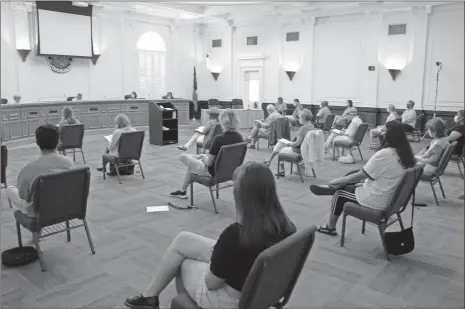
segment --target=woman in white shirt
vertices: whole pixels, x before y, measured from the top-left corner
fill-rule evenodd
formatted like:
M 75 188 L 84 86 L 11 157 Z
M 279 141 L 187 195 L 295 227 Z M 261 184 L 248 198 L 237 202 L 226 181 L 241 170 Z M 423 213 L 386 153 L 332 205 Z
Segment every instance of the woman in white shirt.
M 441 158 L 442 154 L 449 144 L 449 138 L 447 135 L 447 126 L 443 119 L 439 118 L 435 118 L 428 121 L 426 125 L 429 135 L 433 138 L 429 145 L 420 151 L 415 157 L 418 162 L 425 164 L 424 172 L 433 172 L 437 166 Z
M 372 143 L 375 143 L 379 141 L 379 136 L 381 136 L 382 132 L 386 130 L 386 125 L 382 125 L 370 130 L 370 134 L 372 141 Z M 392 121 L 396 121 L 398 118 L 398 114 L 397 114 L 395 106 L 391 104 L 387 107 L 387 111 L 389 114 L 387 118 L 385 123 Z
M 383 141 L 382 149 L 375 153 L 361 170 L 350 173 L 343 177 L 334 180 L 323 186 L 317 185 L 310 185 L 310 191 L 316 195 L 333 195 L 332 199 L 331 212 L 328 223 L 319 227 L 319 232 L 333 236 L 337 235 L 336 228 L 336 224 L 346 202 L 354 202 L 366 207 L 381 210 L 386 209 L 399 180 L 407 168 L 412 168 L 415 164 L 415 160 L 411 148 L 401 124 L 397 122 L 388 122 L 386 125 L 386 132 Z
M 136 129 L 131 126 L 129 118 L 123 114 L 118 114 L 115 118 L 115 122 L 116 128 L 112 135 L 112 138 L 105 152 L 102 156 L 102 167 L 96 169 L 101 172 L 106 170 L 106 166 L 108 162 L 114 160 L 115 157 L 118 158 L 118 147 L 120 138 L 122 133 L 136 131 Z M 110 176 L 114 176 L 117 174 L 108 173 L 106 174 Z

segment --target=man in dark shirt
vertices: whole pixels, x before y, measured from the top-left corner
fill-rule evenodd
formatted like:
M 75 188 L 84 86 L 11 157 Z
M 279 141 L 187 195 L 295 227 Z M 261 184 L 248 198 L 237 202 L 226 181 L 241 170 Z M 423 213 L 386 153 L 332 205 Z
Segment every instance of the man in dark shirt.
M 191 176 L 192 174 L 201 175 L 209 173 L 212 176 L 214 176 L 215 168 L 215 163 L 216 157 L 219 153 L 222 146 L 243 142 L 242 136 L 236 131 L 239 122 L 236 115 L 232 109 L 226 109 L 221 112 L 218 119 L 224 133 L 215 137 L 212 142 L 212 144 L 208 155 L 199 155 L 181 154 L 180 158 L 181 162 L 185 164 L 188 169 L 184 177 L 184 182 L 180 189 L 170 193 L 170 196 L 184 199 L 188 198 L 186 191 L 188 186 L 192 183 Z
M 460 156 L 462 153 L 463 149 L 465 146 L 465 133 L 464 116 L 465 112 L 464 110 L 460 110 L 454 118 L 454 120 L 457 124 L 454 128 L 453 127 L 449 133 L 449 142 L 451 143 L 455 141 L 457 141 L 457 146 L 455 149 L 455 153 L 453 154 Z

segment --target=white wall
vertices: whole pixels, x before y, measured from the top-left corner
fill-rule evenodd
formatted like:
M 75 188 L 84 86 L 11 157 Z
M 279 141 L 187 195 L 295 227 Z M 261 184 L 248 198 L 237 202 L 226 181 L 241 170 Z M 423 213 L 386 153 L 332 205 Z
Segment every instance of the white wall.
M 68 73 L 62 74 L 52 72 L 45 57 L 37 56 L 34 46 L 26 61 L 22 62 L 16 50 L 16 41 L 18 20 L 27 20 L 36 17 L 34 12 L 21 11 L 8 3 L 2 2 L 1 19 L 1 96 L 11 100 L 14 94 L 21 94 L 23 102 L 35 101 L 40 97 L 63 97 L 75 95 L 79 92 L 87 99 L 121 98 L 135 89 L 136 93 L 139 89 L 138 70 L 137 39 L 146 31 L 154 31 L 160 34 L 165 41 L 167 50 L 166 65 L 166 90 L 172 92 L 177 97 L 191 98 L 194 60 L 194 27 L 186 24 L 177 24 L 161 18 L 150 18 L 124 12 L 100 10 L 94 21 L 94 38 L 98 38 L 96 44 L 100 49 L 101 55 L 96 65 L 93 65 L 90 59 L 73 59 L 71 69 Z
M 240 95 L 239 77 L 238 73 L 244 57 L 258 58 L 263 54 L 263 101 L 273 101 L 281 95 L 287 103 L 298 97 L 304 103 L 317 103 L 324 99 L 335 105 L 343 105 L 346 99 L 352 99 L 357 104 L 372 107 L 384 107 L 391 103 L 403 109 L 406 101 L 412 99 L 417 103 L 416 108 L 432 109 L 434 97 L 436 74 L 435 62 L 439 60 L 444 63 L 444 69 L 441 73 L 438 100 L 438 110 L 456 110 L 463 107 L 464 103 L 464 3 L 418 7 L 398 11 L 377 12 L 316 18 L 293 18 L 292 21 L 276 20 L 272 23 L 262 23 L 258 21 L 253 25 L 241 25 L 220 28 L 211 24 L 203 36 L 205 46 L 211 46 L 211 39 L 223 38 L 223 48 L 213 49 L 212 55 L 224 63 L 230 63 L 227 57 L 231 55 L 234 68 L 230 76 L 224 69 L 218 81 L 214 82 L 210 74 L 203 74 L 199 79 L 200 98 L 216 97 L 224 99 Z M 397 59 L 405 59 L 406 66 L 394 82 L 384 64 L 393 56 Z M 407 35 L 388 36 L 388 24 L 407 23 Z M 285 73 L 285 67 L 291 62 L 296 62 L 301 66 L 291 82 Z M 300 42 L 285 42 L 285 32 L 300 31 Z M 246 46 L 245 41 L 247 36 L 258 36 L 258 46 Z M 369 71 L 367 66 L 375 66 L 375 71 Z M 206 70 L 205 63 L 201 63 L 201 70 Z

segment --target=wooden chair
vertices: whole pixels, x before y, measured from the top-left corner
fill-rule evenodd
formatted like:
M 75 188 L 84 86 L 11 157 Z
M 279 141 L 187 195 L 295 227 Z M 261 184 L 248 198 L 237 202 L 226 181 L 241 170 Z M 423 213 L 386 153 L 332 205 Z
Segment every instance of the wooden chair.
M 398 221 L 402 230 L 405 228 L 402 221 L 401 214 L 406 208 L 410 199 L 412 198 L 412 215 L 415 202 L 415 190 L 423 172 L 423 165 L 419 165 L 412 168 L 407 169 L 398 184 L 391 198 L 388 208 L 385 210 L 380 210 L 363 206 L 359 204 L 351 202 L 344 203 L 342 230 L 340 242 L 341 247 L 344 247 L 346 223 L 347 216 L 351 216 L 360 220 L 362 220 L 362 234 L 366 233 L 365 232 L 366 221 L 367 222 L 377 226 L 380 234 L 386 259 L 390 260 L 384 240 L 384 234 L 387 227 Z
M 360 146 L 366 133 L 368 129 L 368 124 L 366 123 L 362 123 L 357 130 L 357 132 L 352 142 L 344 141 L 339 141 L 335 140 L 333 143 L 333 162 L 335 159 L 335 149 L 336 147 L 340 147 L 344 149 L 347 148 L 352 157 L 354 157 L 352 152 L 352 148 L 358 147 L 357 148 L 361 158 L 363 161 L 363 157 L 361 151 Z
M 406 132 L 406 136 L 412 136 L 412 141 L 415 142 L 420 142 L 421 136 L 422 138 L 423 132 L 422 130 L 423 126 L 424 114 L 419 114 L 416 119 L 416 122 L 414 130 L 411 132 Z
M 232 181 L 233 174 L 236 168 L 240 166 L 244 161 L 247 149 L 247 142 L 239 143 L 230 145 L 222 146 L 215 161 L 215 176 L 213 177 L 209 174 L 205 174 L 199 175 L 195 174 L 191 174 L 191 180 L 192 182 L 190 186 L 191 204 L 194 207 L 194 182 L 202 185 L 208 187 L 214 207 L 215 213 L 218 213 L 213 191 L 216 191 L 216 198 L 219 199 L 219 190 L 232 186 L 232 183 L 226 183 Z
M 40 240 L 48 236 L 60 233 L 66 232 L 68 242 L 72 240 L 70 231 L 77 228 L 84 227 L 91 250 L 92 254 L 96 254 L 86 219 L 87 203 L 89 191 L 90 179 L 90 172 L 89 167 L 83 167 L 38 177 L 34 183 L 32 200 L 37 214 L 36 218 L 29 217 L 19 210 L 15 211 L 14 215 L 16 222 L 18 241 L 19 247 L 22 247 L 21 231 L 21 226 L 32 232 L 33 241 L 37 250 L 42 271 L 46 270 L 39 244 Z
M 135 131 L 133 132 L 128 132 L 122 133 L 118 143 L 118 157 L 113 157 L 108 163 L 114 165 L 118 178 L 119 183 L 121 184 L 121 181 L 119 171 L 119 167 L 123 167 L 132 165 L 137 164 L 139 165 L 142 178 L 145 179 L 142 167 L 140 161 L 141 154 L 142 152 L 142 148 L 145 136 L 145 131 Z M 103 177 L 105 181 L 105 176 L 106 172 L 103 168 Z M 131 162 L 134 160 L 138 162 L 135 163 Z
M 208 133 L 204 138 L 204 142 L 202 143 L 196 142 L 196 153 L 199 154 L 201 149 L 201 153 L 206 153 L 206 151 L 210 149 L 212 141 L 213 141 L 214 137 L 223 133 L 223 131 L 221 126 L 218 122 L 214 127 L 210 129 Z
M 73 160 L 75 161 L 75 152 L 81 152 L 84 164 L 86 163 L 85 158 L 82 147 L 84 135 L 84 124 L 73 124 L 71 125 L 65 125 L 61 126 L 60 131 L 61 129 L 60 136 L 60 143 L 57 148 L 59 152 L 66 156 L 67 155 L 66 150 L 73 150 Z
M 450 160 L 456 146 L 458 142 L 454 142 L 449 144 L 442 154 L 437 166 L 433 172 L 426 172 L 422 174 L 421 180 L 422 182 L 429 183 L 431 187 L 437 206 L 439 206 L 438 198 L 437 197 L 434 186 L 438 182 L 444 199 L 445 198 L 445 194 L 440 180 L 440 176 L 442 176 Z
M 0 172 L 1 183 L 4 184 L 5 189 L 7 187 L 6 170 L 8 163 L 8 150 L 5 144 L 0 147 L 1 151 L 1 174 Z
M 316 226 L 311 227 L 296 233 L 286 238 L 262 252 L 255 260 L 251 270 L 248 275 L 242 290 L 240 299 L 238 309 L 251 309 L 272 308 L 282 309 L 288 302 L 309 254 L 315 240 L 315 236 Z M 171 309 L 200 309 L 192 299 L 184 292 L 176 296 L 171 303 Z

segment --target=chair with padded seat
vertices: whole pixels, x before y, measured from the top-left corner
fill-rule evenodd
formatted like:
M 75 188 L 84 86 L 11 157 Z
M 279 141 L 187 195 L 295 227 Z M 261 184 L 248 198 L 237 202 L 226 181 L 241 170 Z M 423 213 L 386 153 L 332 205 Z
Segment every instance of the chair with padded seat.
M 8 150 L 6 145 L 1 145 L 0 149 L 1 153 L 1 171 L 0 176 L 1 180 L 1 184 L 4 184 L 5 189 L 7 187 L 6 170 L 8 163 Z
M 288 302 L 314 243 L 316 227 L 312 226 L 302 231 L 293 234 L 262 252 L 256 259 L 242 289 L 238 309 L 247 309 L 272 308 L 282 309 Z M 171 309 L 200 309 L 195 302 L 189 297 L 187 293 L 183 292 L 174 297 L 171 303 Z
M 208 108 L 216 107 L 220 108 L 220 104 L 218 99 L 212 98 L 208 100 Z
M 118 178 L 119 183 L 121 184 L 121 181 L 119 171 L 119 167 L 124 167 L 133 165 L 138 164 L 139 166 L 142 178 L 145 179 L 142 167 L 140 161 L 144 139 L 145 137 L 145 131 L 134 131 L 132 132 L 126 132 L 122 133 L 118 142 L 118 157 L 112 157 L 112 159 L 107 161 L 110 164 L 114 165 Z M 103 176 L 104 180 L 106 179 L 105 175 L 106 173 L 105 169 L 103 169 Z M 133 160 L 137 161 L 134 164 Z
M 281 162 L 288 162 L 291 164 L 290 168 L 290 172 L 292 176 L 293 169 L 293 165 L 295 164 L 299 173 L 300 178 L 302 183 L 304 183 L 304 181 L 301 169 L 303 168 L 298 164 L 302 161 L 302 157 L 300 153 L 279 153 L 278 156 L 277 175 L 277 179 L 281 178 L 280 177 L 280 168 Z M 316 176 L 315 171 L 312 167 L 313 176 L 316 180 Z
M 450 159 L 450 162 L 458 164 L 457 165 L 462 179 L 464 179 L 464 175 L 462 171 L 461 164 L 463 167 L 465 173 L 465 147 L 462 147 L 462 151 L 460 155 L 453 154 Z M 458 147 L 459 147 L 459 145 L 455 146 Z
M 213 191 L 216 191 L 216 198 L 219 199 L 219 190 L 232 186 L 233 174 L 236 168 L 240 166 L 244 161 L 247 149 L 247 143 L 245 142 L 222 146 L 215 160 L 215 167 L 214 165 L 215 174 L 213 177 L 209 174 L 204 174 L 200 175 L 196 174 L 191 174 L 191 183 L 190 187 L 191 205 L 194 206 L 194 182 L 202 185 L 208 187 L 213 204 L 215 213 L 218 213 Z
M 202 153 L 206 153 L 206 151 L 210 149 L 213 139 L 218 135 L 222 134 L 223 132 L 221 125 L 219 123 L 210 129 L 207 135 L 205 135 L 203 143 L 201 143 L 197 141 L 196 144 L 196 152 L 197 154 Z
M 416 122 L 414 130 L 411 132 L 406 132 L 406 136 L 412 136 L 412 141 L 415 142 L 420 142 L 421 138 L 423 134 L 423 130 L 422 132 L 423 126 L 424 114 L 419 114 L 416 119 Z
M 238 98 L 234 98 L 236 99 L 233 99 L 231 105 L 233 110 L 234 109 L 242 109 L 243 107 L 243 100 Z
M 335 157 L 335 151 L 336 147 L 339 147 L 343 149 L 343 150 L 347 148 L 352 157 L 354 157 L 352 151 L 353 148 L 357 147 L 359 153 L 362 161 L 363 161 L 363 157 L 361 151 L 360 146 L 366 133 L 368 129 L 368 124 L 366 123 L 362 123 L 358 128 L 354 138 L 353 141 L 335 140 L 334 139 L 333 146 L 333 162 L 336 158 Z
M 421 181 L 430 184 L 437 206 L 439 206 L 438 198 L 437 197 L 434 186 L 438 182 L 444 199 L 446 198 L 440 178 L 443 174 L 457 145 L 457 141 L 449 144 L 443 152 L 436 168 L 431 172 L 424 172 L 421 178 Z
M 40 240 L 48 236 L 60 233 L 66 232 L 68 242 L 71 241 L 71 230 L 77 228 L 84 227 L 91 250 L 92 254 L 96 254 L 86 219 L 87 204 L 90 184 L 90 172 L 89 167 L 82 167 L 37 177 L 33 186 L 33 197 L 32 197 L 34 208 L 37 214 L 35 218 L 28 216 L 19 210 L 15 211 L 14 215 L 16 222 L 18 241 L 19 247 L 22 247 L 21 231 L 21 226 L 32 232 L 33 240 L 39 256 L 39 260 L 42 271 L 46 270 L 39 244 Z
M 401 214 L 406 208 L 411 198 L 412 200 L 412 212 L 414 211 L 413 206 L 415 203 L 415 190 L 420 179 L 423 173 L 423 165 L 418 165 L 414 167 L 407 169 L 398 183 L 390 201 L 388 208 L 384 210 L 380 210 L 363 206 L 359 204 L 351 202 L 344 203 L 342 227 L 340 243 L 341 247 L 344 247 L 346 224 L 347 216 L 349 216 L 362 220 L 362 234 L 366 233 L 365 232 L 366 221 L 367 222 L 377 226 L 380 234 L 386 259 L 390 260 L 384 239 L 384 235 L 386 228 L 398 221 L 402 230 L 404 230 L 404 226 L 402 221 Z
M 325 132 L 329 134 L 332 128 L 333 123 L 336 115 L 334 114 L 329 114 L 326 119 L 324 123 L 325 124 L 320 124 L 320 126 L 316 126 L 322 129 L 323 133 L 325 133 Z
M 82 147 L 84 135 L 84 124 L 72 124 L 70 125 L 64 125 L 60 127 L 60 143 L 57 148 L 59 152 L 66 156 L 67 154 L 67 150 L 73 150 L 73 160 L 75 161 L 75 152 L 81 152 L 82 157 L 84 164 L 86 163 L 85 158 Z
M 260 139 L 267 139 L 268 143 L 268 147 L 267 148 L 269 149 L 275 145 L 276 145 L 277 141 L 282 138 L 289 140 L 290 140 L 290 129 L 289 131 L 289 135 L 287 135 L 283 136 L 282 132 L 287 128 L 289 128 L 289 119 L 286 117 L 282 117 L 277 119 L 271 124 L 271 127 L 269 133 L 265 134 L 258 133 L 257 136 L 257 150 L 259 150 L 259 145 Z

